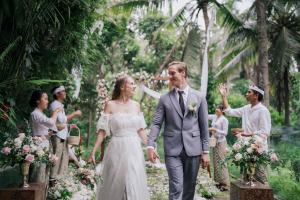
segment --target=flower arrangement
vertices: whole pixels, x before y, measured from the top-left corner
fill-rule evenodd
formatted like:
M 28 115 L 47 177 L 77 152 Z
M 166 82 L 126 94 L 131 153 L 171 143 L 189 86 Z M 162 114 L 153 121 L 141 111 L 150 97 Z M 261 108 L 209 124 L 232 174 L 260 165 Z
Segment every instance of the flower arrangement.
M 0 160 L 0 167 L 11 166 L 25 162 L 34 163 L 47 163 L 51 160 L 55 161 L 56 159 L 54 155 L 49 155 L 49 150 L 47 145 L 43 145 L 45 141 L 41 138 L 39 137 L 35 137 L 27 136 L 23 133 L 19 133 L 17 137 L 15 138 L 10 138 L 5 141 L 1 147 Z
M 82 184 L 85 185 L 92 190 L 97 186 L 97 181 L 95 175 L 95 171 L 87 168 L 79 168 L 76 175 Z
M 46 198 L 50 199 L 57 200 L 55 199 L 66 200 L 71 199 L 74 193 L 80 190 L 79 186 L 78 185 L 78 181 L 75 180 L 73 174 L 69 173 L 65 176 L 58 180 L 54 187 L 49 188 L 48 193 L 48 197 Z
M 267 165 L 271 163 L 271 162 L 275 162 L 279 161 L 279 160 L 276 154 L 272 151 L 267 149 L 266 142 L 266 138 L 258 136 L 259 135 L 253 135 L 249 137 L 243 137 L 239 135 L 237 135 L 237 139 L 238 138 L 236 142 L 233 146 L 226 159 L 227 160 L 231 160 L 233 164 L 239 167 L 242 173 L 248 172 L 253 173 L 254 168 L 259 165 Z

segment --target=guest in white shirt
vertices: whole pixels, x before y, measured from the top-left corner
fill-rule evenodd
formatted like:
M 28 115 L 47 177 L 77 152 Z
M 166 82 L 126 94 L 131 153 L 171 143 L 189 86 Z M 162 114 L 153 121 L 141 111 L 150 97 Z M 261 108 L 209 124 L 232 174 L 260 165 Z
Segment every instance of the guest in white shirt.
M 224 161 L 227 151 L 227 145 L 226 136 L 228 132 L 228 124 L 229 124 L 227 119 L 224 115 L 223 113 L 224 109 L 224 105 L 218 105 L 215 110 L 215 114 L 211 114 L 208 116 L 208 120 L 212 121 L 211 126 L 208 130 L 213 134 L 217 141 L 215 147 L 212 147 L 213 162 L 214 168 L 214 180 L 217 184 L 218 188 L 222 191 L 228 190 L 229 184 L 229 175 L 227 166 L 222 164 L 221 161 Z
M 62 110 L 58 113 L 58 116 L 55 122 L 58 129 L 58 131 L 56 135 L 52 137 L 51 138 L 52 143 L 53 147 L 53 151 L 59 159 L 57 164 L 51 167 L 50 178 L 50 186 L 54 185 L 56 180 L 66 173 L 68 166 L 69 156 L 67 140 L 66 140 L 68 136 L 68 129 L 67 125 L 68 121 L 69 121 L 76 117 L 80 117 L 81 116 L 81 112 L 82 111 L 78 110 L 68 115 L 65 112 L 63 102 L 66 98 L 66 92 L 64 86 L 58 86 L 54 88 L 53 87 L 52 92 L 53 96 L 55 100 L 50 104 L 50 112 L 52 112 L 57 109 L 58 109 Z
M 269 110 L 261 103 L 263 99 L 264 95 L 264 91 L 259 87 L 254 85 L 250 85 L 246 95 L 246 98 L 249 104 L 237 109 L 231 109 L 229 105 L 227 100 L 228 92 L 227 88 L 223 83 L 219 87 L 219 91 L 222 97 L 223 102 L 225 109 L 224 111 L 227 116 L 240 117 L 242 118 L 242 131 L 237 133 L 245 137 L 248 137 L 253 135 L 257 135 L 264 139 L 264 146 L 266 149 L 268 148 L 267 139 L 270 134 L 271 128 L 271 119 Z M 266 168 L 265 166 L 258 166 L 256 170 L 255 179 L 264 184 L 267 183 L 267 179 Z
M 47 108 L 48 104 L 48 95 L 44 92 L 40 90 L 35 90 L 32 94 L 30 101 L 30 105 L 35 108 L 33 112 L 31 113 L 30 120 L 32 131 L 32 136 L 41 138 L 40 139 L 41 143 L 39 144 L 41 148 L 45 148 L 49 149 L 49 133 L 57 132 L 57 127 L 56 129 L 55 123 L 57 116 L 58 112 L 62 111 L 60 109 L 56 109 L 52 114 L 51 118 L 49 118 L 44 114 L 44 110 Z M 30 178 L 30 182 L 42 182 L 47 184 L 48 182 L 48 175 L 47 171 L 46 164 L 41 164 L 39 165 L 35 165 L 31 171 Z

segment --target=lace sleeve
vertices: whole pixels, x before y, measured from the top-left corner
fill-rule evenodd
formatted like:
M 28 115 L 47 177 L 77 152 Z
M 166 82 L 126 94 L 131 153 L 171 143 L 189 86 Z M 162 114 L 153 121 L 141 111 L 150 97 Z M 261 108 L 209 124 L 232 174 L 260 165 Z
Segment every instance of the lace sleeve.
M 99 132 L 99 130 L 104 130 L 106 132 L 106 136 L 109 136 L 110 134 L 110 128 L 109 123 L 110 115 L 105 113 L 101 113 L 101 115 L 97 123 L 97 132 Z
M 137 128 L 141 129 L 141 128 L 145 129 L 147 127 L 144 117 L 143 113 L 141 113 L 143 112 L 139 113 L 140 120 L 139 127 Z

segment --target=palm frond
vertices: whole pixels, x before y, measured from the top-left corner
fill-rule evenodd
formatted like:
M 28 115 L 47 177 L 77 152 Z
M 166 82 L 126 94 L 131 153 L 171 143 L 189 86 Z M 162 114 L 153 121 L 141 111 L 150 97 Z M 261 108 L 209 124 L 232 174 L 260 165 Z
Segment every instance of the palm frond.
M 114 13 L 121 13 L 119 12 L 130 13 L 128 14 L 132 13 L 133 10 L 141 8 L 149 7 L 151 4 L 152 6 L 151 1 L 147 0 L 128 0 L 130 1 L 119 2 L 108 6 L 108 10 L 109 9 Z
M 201 33 L 198 27 L 194 25 L 192 29 L 189 31 L 187 39 L 185 43 L 185 45 L 182 57 L 182 61 L 186 63 L 192 70 L 199 69 L 200 63 L 200 57 L 201 49 L 202 47 L 200 43 L 201 39 Z
M 241 26 L 239 27 L 238 27 L 234 30 L 232 30 L 228 37 L 227 43 L 226 46 L 235 46 L 236 44 L 242 42 L 240 41 L 245 41 L 246 44 L 256 44 L 257 42 L 257 35 L 256 31 L 254 27 L 247 27 Z
M 253 46 L 249 46 L 247 47 L 242 49 L 238 49 L 240 48 L 234 50 L 224 58 L 220 65 L 221 69 L 215 76 L 215 78 L 217 78 L 224 73 L 238 66 L 239 62 L 240 64 L 242 60 L 246 59 L 247 62 L 256 62 L 257 58 L 256 51 L 254 47 Z M 225 67 L 222 67 L 223 66 Z
M 273 64 L 279 68 L 279 69 L 283 69 L 284 66 L 291 62 L 291 58 L 300 52 L 300 38 L 299 34 L 295 33 L 293 33 L 288 29 L 284 26 L 281 31 L 275 40 L 274 47 L 273 45 L 271 53 L 272 51 Z
M 5 49 L 0 55 L 0 63 L 1 65 L 4 59 L 9 53 L 12 49 L 14 49 L 17 45 L 22 39 L 22 37 L 20 36 L 18 37 L 10 44 L 9 44 L 7 48 L 5 48 Z
M 212 0 L 213 3 L 219 8 L 217 12 L 218 18 L 221 19 L 222 19 L 222 26 L 224 26 L 228 28 L 230 30 L 234 30 L 242 26 L 243 26 L 243 21 L 240 19 L 230 11 L 230 9 L 225 5 L 220 3 L 216 0 Z

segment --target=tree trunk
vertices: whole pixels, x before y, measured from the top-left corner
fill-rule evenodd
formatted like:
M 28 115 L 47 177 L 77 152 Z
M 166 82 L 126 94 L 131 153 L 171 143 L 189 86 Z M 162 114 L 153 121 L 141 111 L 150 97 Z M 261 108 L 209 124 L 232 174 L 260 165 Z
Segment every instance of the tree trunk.
M 290 102 L 289 85 L 289 68 L 290 67 L 286 66 L 284 72 L 284 99 L 285 97 L 284 102 L 285 115 L 284 124 L 287 126 L 291 125 L 290 124 Z
M 203 14 L 205 25 L 205 29 L 207 32 L 209 23 L 208 10 L 208 1 L 204 1 L 202 5 L 203 5 L 202 10 L 203 8 Z
M 266 107 L 269 107 L 269 82 L 268 61 L 268 44 L 267 27 L 266 6 L 266 1 L 264 0 L 256 0 L 255 3 L 257 15 L 257 20 L 258 40 L 258 44 L 259 62 L 259 66 L 262 70 L 263 77 L 264 93 L 265 91 L 264 100 L 264 104 L 265 102 Z
M 204 19 L 205 23 L 205 25 L 206 31 L 205 29 L 206 34 L 205 45 L 203 57 L 202 67 L 201 78 L 201 82 L 200 91 L 203 95 L 205 98 L 207 93 L 208 79 L 208 53 L 209 39 L 209 33 L 210 23 L 208 15 L 208 4 L 206 0 L 204 3 L 203 1 L 203 8 L 202 6 Z
M 93 122 L 92 115 L 92 110 L 90 110 L 89 113 L 88 130 L 87 131 L 87 140 L 86 143 L 88 147 L 90 143 L 91 128 L 92 126 L 92 120 Z
M 283 103 L 282 98 L 282 89 L 280 81 L 281 82 L 280 80 L 279 83 L 278 82 L 276 89 L 277 87 L 276 92 L 277 100 L 276 104 L 277 106 L 277 110 L 281 116 L 282 110 L 282 101 Z

